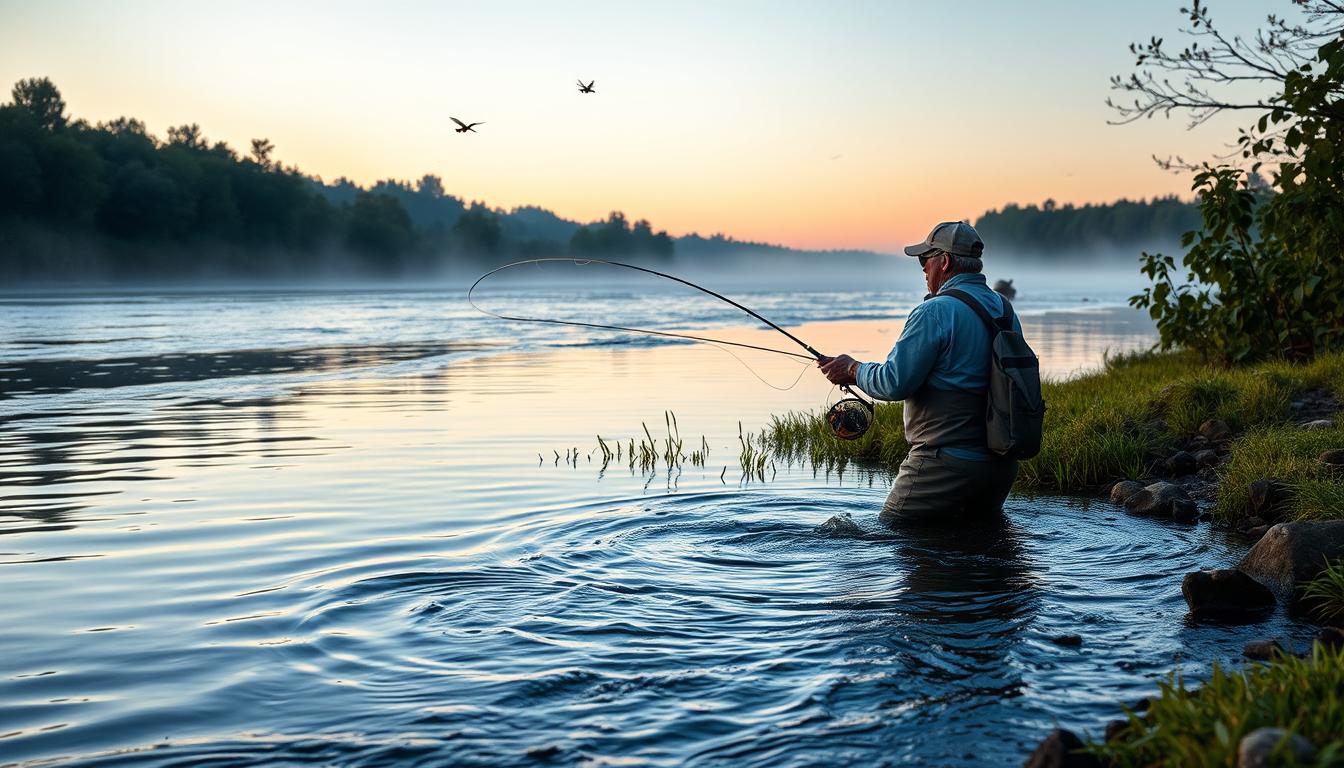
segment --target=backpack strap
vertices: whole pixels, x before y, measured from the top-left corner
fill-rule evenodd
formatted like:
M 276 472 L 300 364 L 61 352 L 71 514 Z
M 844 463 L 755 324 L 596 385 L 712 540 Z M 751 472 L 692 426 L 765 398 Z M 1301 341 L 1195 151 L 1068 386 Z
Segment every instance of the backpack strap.
M 957 289 L 951 289 L 936 294 L 940 296 L 948 296 L 959 300 L 971 308 L 980 318 L 990 332 L 992 340 L 1000 331 L 1011 330 L 1013 309 L 1007 298 L 1001 296 L 1004 310 L 1003 316 L 997 319 L 993 318 L 981 304 L 964 291 Z

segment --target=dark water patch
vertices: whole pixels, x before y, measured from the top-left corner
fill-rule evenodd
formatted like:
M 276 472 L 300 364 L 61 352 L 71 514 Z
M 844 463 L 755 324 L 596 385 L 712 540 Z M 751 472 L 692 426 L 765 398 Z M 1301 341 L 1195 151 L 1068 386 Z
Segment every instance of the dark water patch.
M 176 382 L 189 382 L 240 376 L 301 372 L 322 372 L 405 361 L 483 349 L 482 345 L 474 343 L 396 343 L 392 344 L 370 344 L 292 349 L 250 349 L 205 353 L 178 353 L 107 359 L 26 360 L 12 364 L 0 373 L 0 399 L 30 394 L 44 394 Z

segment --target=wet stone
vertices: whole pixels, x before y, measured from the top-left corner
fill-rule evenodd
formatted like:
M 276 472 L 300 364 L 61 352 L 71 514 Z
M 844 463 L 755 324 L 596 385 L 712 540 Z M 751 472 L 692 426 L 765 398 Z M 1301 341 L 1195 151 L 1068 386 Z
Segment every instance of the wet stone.
M 1299 424 L 1299 428 L 1305 431 L 1331 430 L 1334 426 L 1334 421 L 1327 419 L 1316 419 Z
M 1055 729 L 1042 740 L 1025 764 L 1026 768 L 1100 768 L 1101 764 L 1098 758 L 1081 751 L 1084 745 L 1077 735 L 1067 729 Z
M 1080 634 L 1068 633 L 1056 636 L 1051 638 L 1051 642 L 1057 645 L 1065 647 L 1078 647 L 1082 645 L 1083 639 Z
M 1128 480 L 1123 480 L 1118 482 L 1111 488 L 1110 495 L 1111 502 L 1117 504 L 1124 504 L 1130 498 L 1144 489 L 1143 484 L 1136 481 Z
M 866 532 L 854 522 L 850 515 L 835 515 L 816 527 L 813 532 L 821 535 L 840 538 L 849 537 L 866 537 Z
M 1195 619 L 1210 619 L 1232 622 L 1250 622 L 1260 618 L 1273 609 L 1276 604 L 1274 593 L 1241 571 L 1233 569 L 1189 572 L 1182 581 L 1182 593 Z
M 1268 768 L 1272 766 L 1283 765 L 1283 755 L 1275 753 L 1281 742 L 1287 740 L 1287 750 L 1278 749 L 1279 752 L 1287 752 L 1291 754 L 1295 764 L 1308 763 L 1315 758 L 1316 750 L 1310 741 L 1299 735 L 1290 733 L 1284 729 L 1275 727 L 1262 727 L 1243 737 L 1238 746 L 1237 764 L 1238 768 Z
M 1243 651 L 1243 656 L 1248 659 L 1266 661 L 1285 653 L 1283 648 L 1276 640 L 1254 640 L 1245 644 Z
M 1166 482 L 1158 482 L 1148 486 L 1125 502 L 1126 509 L 1134 514 L 1148 516 L 1173 516 L 1173 506 L 1179 502 L 1192 508 L 1194 504 L 1185 490 L 1175 484 Z

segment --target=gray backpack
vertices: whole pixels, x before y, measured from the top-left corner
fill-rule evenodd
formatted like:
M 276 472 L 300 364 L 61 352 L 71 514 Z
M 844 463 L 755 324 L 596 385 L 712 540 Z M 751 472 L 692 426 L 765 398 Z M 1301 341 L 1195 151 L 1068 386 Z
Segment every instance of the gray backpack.
M 1027 459 L 1039 454 L 1041 444 L 1045 403 L 1042 398 L 1038 358 L 1020 334 L 1013 330 L 1013 309 L 1007 298 L 1002 298 L 1004 312 L 1001 318 L 994 319 L 979 302 L 963 291 L 952 289 L 939 294 L 958 299 L 974 310 L 991 332 L 991 359 L 986 414 L 987 443 L 990 450 L 1006 458 Z

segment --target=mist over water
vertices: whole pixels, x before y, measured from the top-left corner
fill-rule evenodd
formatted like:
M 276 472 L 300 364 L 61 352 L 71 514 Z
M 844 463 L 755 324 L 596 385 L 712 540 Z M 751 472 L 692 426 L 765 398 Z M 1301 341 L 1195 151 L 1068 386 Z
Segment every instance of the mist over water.
M 1178 574 L 1234 561 L 1243 545 L 1209 529 L 1135 519 L 1098 500 L 1011 497 L 1002 525 L 955 535 L 890 533 L 875 522 L 891 478 L 855 468 L 838 475 L 777 462 L 764 483 L 741 476 L 737 430 L 756 431 L 778 412 L 821 408 L 836 394 L 805 361 L 625 334 L 493 320 L 470 309 L 461 288 L 418 290 L 137 291 L 0 295 L 0 647 L 0 762 L 513 765 L 589 763 L 767 765 L 906 762 L 966 765 L 1016 763 L 1054 723 L 1094 732 L 1175 666 L 1198 677 L 1213 659 L 1237 657 L 1247 631 L 1303 642 L 1310 632 L 1278 616 L 1246 631 L 1188 624 Z M 710 288 L 745 280 L 731 295 L 820 347 L 880 360 L 924 291 L 914 260 L 897 259 L 830 290 L 811 280 L 774 290 L 743 274 L 711 275 Z M 481 293 L 482 303 L 512 312 L 665 329 L 700 329 L 726 339 L 780 337 L 682 286 L 602 282 L 571 266 L 531 284 L 502 282 Z M 1151 324 L 1123 304 L 1129 288 L 1115 280 L 1013 270 L 1028 336 L 1055 377 L 1097 367 L 1102 351 L 1144 348 L 1153 340 Z M 705 466 L 641 472 L 618 462 L 603 467 L 595 436 L 612 442 L 667 435 L 672 411 L 685 442 L 711 448 Z M 849 512 L 864 533 L 847 539 L 816 532 L 829 517 Z M 1086 637 L 1081 650 L 1057 647 L 1050 638 L 1071 631 Z

